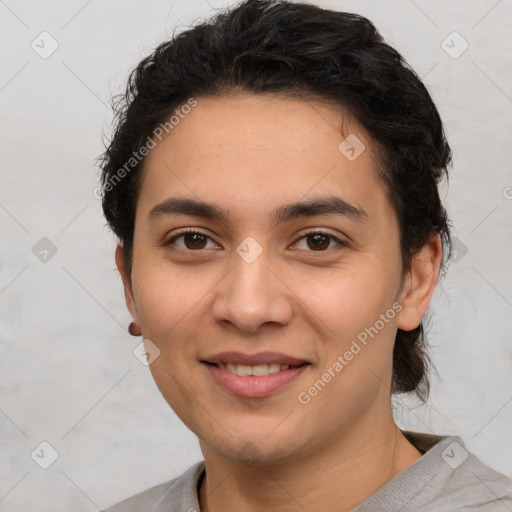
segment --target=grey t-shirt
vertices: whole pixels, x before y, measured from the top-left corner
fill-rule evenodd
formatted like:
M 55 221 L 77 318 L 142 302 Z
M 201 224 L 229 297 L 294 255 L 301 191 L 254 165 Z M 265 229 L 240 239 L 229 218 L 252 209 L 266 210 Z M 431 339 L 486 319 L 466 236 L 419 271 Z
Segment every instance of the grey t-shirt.
M 401 430 L 404 434 L 424 455 L 392 479 L 352 511 L 359 512 L 508 512 L 512 512 L 512 479 L 492 469 L 467 450 L 461 438 L 457 436 L 438 436 Z M 198 497 L 198 486 L 204 475 L 204 460 L 191 467 L 179 477 L 151 488 L 108 508 L 103 512 L 200 512 Z

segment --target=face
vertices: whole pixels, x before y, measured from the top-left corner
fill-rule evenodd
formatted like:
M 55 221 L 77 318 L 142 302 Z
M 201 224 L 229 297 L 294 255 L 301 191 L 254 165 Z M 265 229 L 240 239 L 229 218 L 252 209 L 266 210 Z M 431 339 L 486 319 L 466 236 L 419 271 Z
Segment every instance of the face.
M 397 218 L 375 169 L 371 140 L 363 130 L 332 105 L 265 96 L 241 95 L 230 98 L 197 98 L 197 105 L 148 153 L 136 209 L 131 280 L 123 275 L 128 308 L 140 326 L 149 351 L 161 351 L 149 368 L 166 401 L 189 428 L 199 437 L 202 446 L 232 460 L 243 456 L 248 442 L 266 461 L 290 460 L 371 425 L 389 409 L 393 346 L 400 315 L 401 264 Z M 353 147 L 354 135 L 367 147 L 357 156 L 361 146 Z

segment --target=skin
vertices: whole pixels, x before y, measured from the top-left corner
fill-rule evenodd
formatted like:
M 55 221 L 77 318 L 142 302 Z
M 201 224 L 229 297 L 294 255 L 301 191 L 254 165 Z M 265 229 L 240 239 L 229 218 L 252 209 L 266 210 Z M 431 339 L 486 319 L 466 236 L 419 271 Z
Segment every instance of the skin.
M 123 279 L 127 307 L 144 335 L 161 350 L 149 369 L 168 404 L 199 439 L 206 466 L 206 475 L 199 492 L 201 511 L 349 511 L 402 471 L 422 455 L 400 432 L 391 413 L 392 353 L 397 327 L 407 331 L 419 326 L 437 282 L 442 250 L 439 236 L 434 236 L 415 257 L 403 283 L 397 218 L 375 169 L 371 138 L 361 127 L 333 105 L 295 100 L 271 95 L 238 94 L 228 98 L 197 98 L 199 104 L 147 155 L 136 210 L 132 271 L 128 276 L 120 245 L 116 251 L 116 262 Z M 311 363 L 299 378 L 267 397 L 251 398 L 234 396 L 217 386 L 201 360 L 226 349 L 244 352 L 275 351 L 301 358 Z M 282 204 L 334 194 L 367 213 L 362 220 L 331 213 L 295 219 L 273 226 L 268 213 Z M 297 400 L 298 393 L 305 391 L 349 348 L 352 341 L 398 301 L 403 309 L 305 406 Z M 204 200 L 230 211 L 227 222 L 186 215 L 165 215 L 148 221 L 148 212 L 170 196 Z M 347 134 L 355 134 L 367 147 L 354 162 L 337 149 Z M 246 263 L 235 250 L 248 235 L 256 239 L 263 252 L 253 263 Z M 191 227 L 207 235 L 199 249 L 189 235 L 165 245 L 181 228 Z M 344 246 L 331 239 L 319 249 L 305 232 L 319 230 L 345 241 Z M 248 449 L 254 458 L 247 460 Z

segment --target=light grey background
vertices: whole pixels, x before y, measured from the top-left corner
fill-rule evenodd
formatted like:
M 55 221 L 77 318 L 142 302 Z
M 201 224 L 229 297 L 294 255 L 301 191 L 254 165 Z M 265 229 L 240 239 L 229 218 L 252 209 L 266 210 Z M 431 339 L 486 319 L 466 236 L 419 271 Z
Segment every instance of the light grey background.
M 227 2 L 210 0 L 173 1 L 79 0 L 53 2 L 0 0 L 0 107 L 1 111 L 0 266 L 0 511 L 94 511 L 179 474 L 202 457 L 195 439 L 163 401 L 148 371 L 132 354 L 140 339 L 129 336 L 125 329 L 130 321 L 113 258 L 115 243 L 102 218 L 100 203 L 92 194 L 98 183 L 94 159 L 102 152 L 101 132 L 108 134 L 112 113 L 109 107 L 110 95 L 121 91 L 129 71 L 176 27 L 180 31 Z M 375 22 L 389 42 L 397 47 L 424 79 L 442 115 L 455 158 L 449 187 L 443 190 L 459 244 L 458 256 L 436 294 L 430 331 L 432 353 L 438 373 L 428 407 L 410 408 L 405 400 L 397 402 L 398 425 L 421 431 L 461 435 L 470 450 L 496 469 L 512 477 L 512 274 L 510 266 L 512 247 L 512 142 L 512 4 L 511 0 L 435 1 L 418 0 L 314 2 L 326 7 L 363 13 Z M 49 39 L 41 40 L 43 30 L 58 42 L 58 49 L 45 60 L 31 48 L 32 40 L 41 53 L 51 48 Z M 39 465 L 51 462 L 52 450 L 40 442 L 47 441 L 59 456 L 47 470 Z M 45 253 L 44 236 L 57 246 L 57 254 Z M 470 47 L 456 59 L 452 57 L 463 49 L 466 40 Z

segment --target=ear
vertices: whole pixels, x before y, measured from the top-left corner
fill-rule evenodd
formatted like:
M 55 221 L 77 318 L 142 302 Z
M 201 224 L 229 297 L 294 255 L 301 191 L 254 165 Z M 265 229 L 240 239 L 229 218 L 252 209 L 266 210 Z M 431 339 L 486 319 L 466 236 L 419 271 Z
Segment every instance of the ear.
M 121 276 L 123 282 L 125 299 L 126 305 L 131 315 L 134 322 L 139 323 L 136 309 L 135 300 L 134 300 L 131 282 L 131 276 L 127 273 L 126 263 L 124 258 L 122 245 L 118 244 L 115 251 L 115 259 L 116 265 Z
M 405 331 L 410 331 L 418 327 L 428 307 L 436 285 L 442 260 L 442 246 L 440 236 L 436 233 L 423 247 L 418 253 L 413 256 L 410 270 L 405 278 L 403 288 L 399 298 L 402 308 L 398 316 L 397 323 L 397 327 Z

